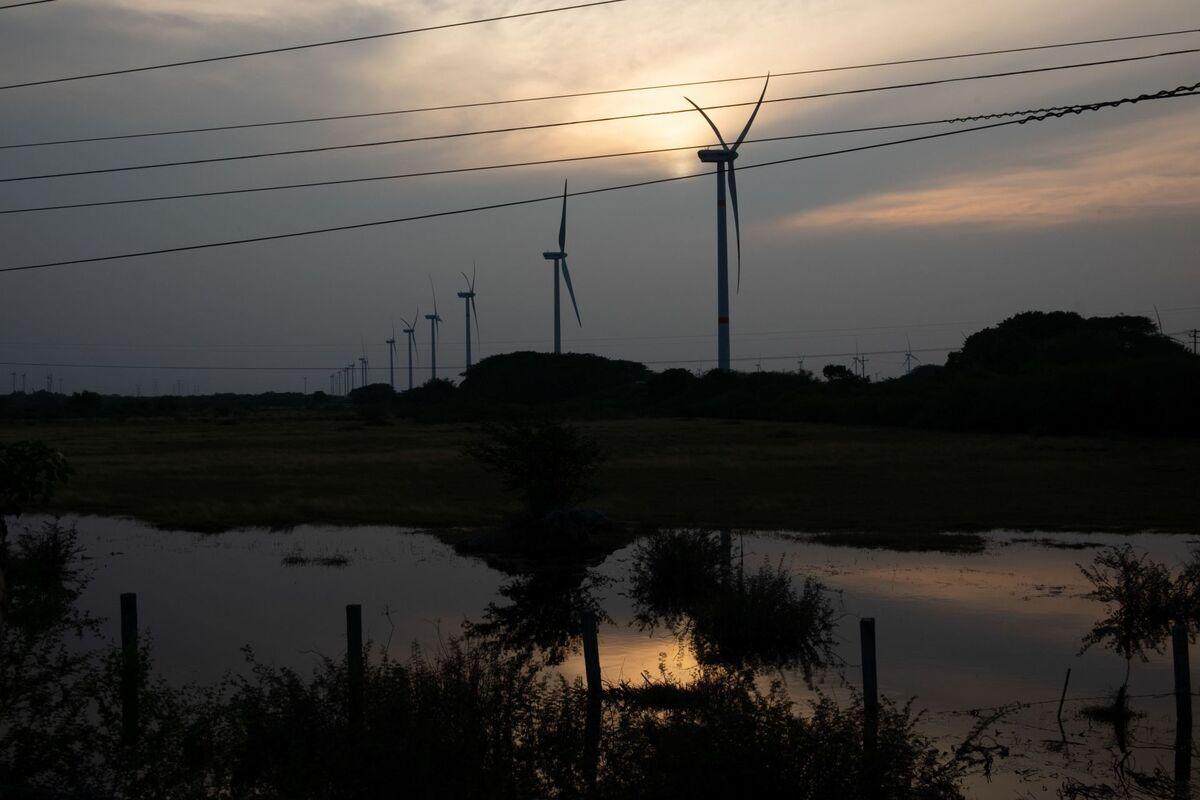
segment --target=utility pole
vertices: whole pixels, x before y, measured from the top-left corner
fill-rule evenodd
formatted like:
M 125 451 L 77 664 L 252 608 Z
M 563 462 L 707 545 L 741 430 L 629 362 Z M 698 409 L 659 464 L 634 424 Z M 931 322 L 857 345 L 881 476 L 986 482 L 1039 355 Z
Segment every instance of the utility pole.
M 26 394 L 26 381 L 27 375 L 24 371 L 21 374 L 21 390 L 22 394 Z
M 1191 338 L 1193 354 L 1198 354 L 1198 343 L 1200 343 L 1200 329 L 1194 328 L 1187 332 Z
M 12 380 L 12 394 L 16 395 L 16 372 L 14 371 L 10 373 Z
M 308 392 L 307 389 L 307 376 L 304 376 L 303 379 L 304 393 L 306 396 Z

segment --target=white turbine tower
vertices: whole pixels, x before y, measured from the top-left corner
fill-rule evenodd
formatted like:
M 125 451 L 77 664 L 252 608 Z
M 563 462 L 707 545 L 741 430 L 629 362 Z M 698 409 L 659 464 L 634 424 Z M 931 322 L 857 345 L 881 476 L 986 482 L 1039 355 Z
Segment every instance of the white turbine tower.
M 457 293 L 458 297 L 464 300 L 466 325 L 465 354 L 465 367 L 464 371 L 469 370 L 472 365 L 471 337 L 472 329 L 472 313 L 475 313 L 475 334 L 478 339 L 479 333 L 475 299 L 476 295 L 475 288 L 476 269 L 473 264 L 473 272 L 469 279 L 465 273 L 461 273 L 467 284 L 467 291 Z
M 581 320 L 567 264 L 567 255 L 565 251 L 566 231 L 566 217 L 567 183 L 564 180 L 564 188 L 562 210 L 558 240 L 558 252 L 543 252 L 543 258 L 554 263 L 554 353 L 561 354 L 560 290 L 560 272 L 569 293 L 578 322 L 581 327 Z
M 430 320 L 431 330 L 431 380 L 436 380 L 437 376 L 437 357 L 436 359 L 438 325 L 442 322 L 442 318 L 438 315 L 436 296 L 436 290 L 430 277 L 431 290 L 433 294 L 434 313 L 425 315 L 425 319 Z
M 704 118 L 720 141 L 721 149 L 705 149 L 697 152 L 701 163 L 715 163 L 717 179 L 717 288 L 718 324 L 718 369 L 728 372 L 730 368 L 730 348 L 726 203 L 726 182 L 733 209 L 738 258 L 738 285 L 740 289 L 741 252 L 740 247 L 740 225 L 734 162 L 738 155 L 737 151 L 745 139 L 763 102 L 769 81 L 769 74 L 759 99 L 744 128 L 732 146 L 728 145 L 717 127 L 704 110 L 689 98 L 685 98 Z
M 408 356 L 408 389 L 412 390 L 414 386 L 413 372 L 414 356 L 419 360 L 418 350 L 417 352 L 415 338 L 416 334 L 415 327 L 416 322 L 420 317 L 418 307 L 415 311 L 411 322 L 402 318 L 400 319 L 403 325 L 402 332 L 407 336 Z

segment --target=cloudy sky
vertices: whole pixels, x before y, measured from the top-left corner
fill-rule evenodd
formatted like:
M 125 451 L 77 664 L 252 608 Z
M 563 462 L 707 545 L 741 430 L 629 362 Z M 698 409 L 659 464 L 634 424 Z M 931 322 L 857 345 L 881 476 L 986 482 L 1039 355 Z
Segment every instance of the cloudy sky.
M 1024 309 L 1066 309 L 1092 314 L 1160 312 L 1167 332 L 1200 326 L 1200 97 L 1124 106 L 1087 115 L 740 172 L 744 275 L 732 309 L 736 367 L 782 369 L 850 361 L 840 353 L 913 350 L 935 363 L 967 333 Z M 945 0 L 740 0 L 628 0 L 597 8 L 190 67 L 0 91 L 0 144 L 355 113 L 700 80 L 1200 27 L 1195 0 L 964 3 Z M 359 356 L 364 341 L 377 380 L 386 380 L 386 339 L 401 317 L 431 310 L 431 276 L 445 322 L 440 363 L 462 366 L 462 272 L 477 262 L 482 352 L 550 348 L 552 271 L 539 254 L 555 243 L 558 208 L 543 204 L 257 244 L 0 275 L 0 371 L 25 373 L 31 389 L 53 372 L 67 390 L 171 392 L 179 382 L 203 391 L 327 388 L 331 370 Z M 554 194 L 568 177 L 577 190 L 701 172 L 693 151 L 201 199 L 0 215 L 0 266 L 8 267 L 374 221 Z M 560 5 L 553 0 L 61 0 L 0 12 L 0 85 L 459 21 Z M 571 200 L 568 247 L 584 327 L 563 321 L 567 349 L 708 369 L 715 355 L 714 180 L 707 177 Z M 185 167 L 0 183 L 0 210 L 708 144 L 712 135 L 696 113 Z M 0 151 L 0 178 L 410 137 L 685 108 L 684 93 L 703 105 L 753 101 L 762 85 L 743 82 L 289 126 Z M 752 139 L 1122 98 L 1200 81 L 1200 52 L 1129 63 L 766 105 Z M 771 98 L 1200 48 L 1200 33 L 1129 42 L 774 79 Z M 944 126 L 746 144 L 740 166 L 949 129 Z M 867 368 L 884 376 L 900 371 L 902 355 L 880 353 Z M 748 111 L 738 107 L 713 114 L 734 137 Z M 428 329 L 420 325 L 422 365 L 428 364 Z

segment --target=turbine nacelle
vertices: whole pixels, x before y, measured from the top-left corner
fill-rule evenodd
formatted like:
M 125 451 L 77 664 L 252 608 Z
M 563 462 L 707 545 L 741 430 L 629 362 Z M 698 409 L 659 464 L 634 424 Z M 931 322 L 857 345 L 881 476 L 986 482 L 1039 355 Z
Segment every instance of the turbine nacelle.
M 568 254 L 564 252 L 543 252 L 543 258 L 548 261 L 561 260 L 565 260 Z
M 436 322 L 440 322 L 443 320 L 439 315 L 433 314 L 431 315 L 425 315 L 425 319 Z
M 476 296 L 475 292 L 469 291 L 467 292 L 461 292 L 457 293 L 457 297 L 463 299 L 467 299 L 472 298 Z
M 716 149 L 704 149 L 697 152 L 699 159 L 702 163 L 729 163 L 733 161 L 738 157 L 738 153 L 734 150 Z

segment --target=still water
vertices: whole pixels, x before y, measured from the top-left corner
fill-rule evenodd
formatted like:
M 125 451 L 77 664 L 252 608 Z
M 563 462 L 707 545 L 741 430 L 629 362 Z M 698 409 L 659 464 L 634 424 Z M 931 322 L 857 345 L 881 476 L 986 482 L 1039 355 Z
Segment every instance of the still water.
M 1188 558 L 1194 542 L 1182 536 L 1039 535 L 994 532 L 985 551 L 977 554 L 907 553 L 822 546 L 785 533 L 757 533 L 733 538 L 734 555 L 749 570 L 765 562 L 823 582 L 839 615 L 837 654 L 844 663 L 817 676 L 817 690 L 843 700 L 859 683 L 858 618 L 876 618 L 880 693 L 925 711 L 919 727 L 950 749 L 974 723 L 973 709 L 1020 703 L 993 728 L 995 740 L 1010 750 L 992 775 L 971 778 L 967 795 L 980 798 L 1055 797 L 1066 777 L 1113 782 L 1117 760 L 1145 771 L 1157 765 L 1170 771 L 1173 728 L 1172 670 L 1169 653 L 1133 665 L 1130 692 L 1136 716 L 1122 752 L 1109 725 L 1089 720 L 1081 711 L 1114 691 L 1125 675 L 1124 659 L 1098 647 L 1080 654 L 1081 639 L 1103 614 L 1078 566 L 1089 563 L 1099 546 L 1127 543 L 1172 566 Z M 365 637 L 403 658 L 414 643 L 430 651 L 481 616 L 511 578 L 427 535 L 395 528 L 299 528 L 289 532 L 239 531 L 213 536 L 154 530 L 128 520 L 83 518 L 75 520 L 92 577 L 82 601 L 89 612 L 108 617 L 107 634 L 116 641 L 119 593 L 137 592 L 141 627 L 152 638 L 156 672 L 173 682 L 210 682 L 242 666 L 245 645 L 262 661 L 306 670 L 322 657 L 344 654 L 344 605 L 362 603 Z M 685 679 L 697 666 L 688 646 L 662 627 L 647 632 L 635 623 L 628 576 L 634 546 L 609 555 L 593 572 L 604 578 L 595 595 L 611 621 L 599 630 L 599 651 L 604 681 L 635 680 L 663 669 Z M 814 692 L 797 673 L 775 673 L 801 703 Z M 286 565 L 296 557 L 346 559 L 345 566 Z M 574 654 L 559 668 L 569 676 L 582 675 L 582 660 Z M 1056 709 L 1068 668 L 1071 674 L 1060 730 Z M 1084 550 L 1047 546 L 1046 542 L 1088 544 Z

